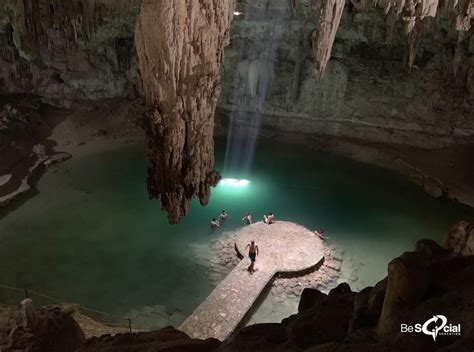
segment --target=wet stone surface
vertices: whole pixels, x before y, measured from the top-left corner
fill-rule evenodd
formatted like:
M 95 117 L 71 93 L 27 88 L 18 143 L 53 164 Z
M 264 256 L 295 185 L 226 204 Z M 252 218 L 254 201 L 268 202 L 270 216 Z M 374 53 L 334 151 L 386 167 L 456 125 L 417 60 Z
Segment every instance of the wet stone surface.
M 274 278 L 277 273 L 295 273 L 315 268 L 325 255 L 325 251 L 322 241 L 309 230 L 299 225 L 289 222 L 279 221 L 271 225 L 256 223 L 224 236 L 212 246 L 221 264 L 228 268 L 235 266 L 231 271 L 208 297 L 179 328 L 193 338 L 216 338 L 222 340 L 230 335 L 253 305 L 267 285 Z M 244 247 L 253 239 L 259 247 L 259 253 L 255 266 L 256 271 L 252 274 L 248 272 L 247 268 L 250 262 Z M 294 279 L 289 279 L 284 291 L 296 296 L 301 294 L 302 288 Z M 245 257 L 241 262 L 236 257 L 234 249 L 234 242 Z

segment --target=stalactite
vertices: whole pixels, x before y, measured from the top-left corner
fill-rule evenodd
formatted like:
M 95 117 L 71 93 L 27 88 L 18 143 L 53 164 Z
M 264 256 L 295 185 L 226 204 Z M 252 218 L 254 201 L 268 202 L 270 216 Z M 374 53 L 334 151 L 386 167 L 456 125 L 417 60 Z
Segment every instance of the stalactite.
M 345 0 L 318 0 L 318 5 L 316 23 L 316 30 L 313 32 L 312 41 L 315 65 L 315 77 L 317 80 L 321 80 L 324 74 L 325 69 L 330 58 L 332 49 L 336 34 L 342 15 L 345 4 Z
M 471 27 L 471 20 L 474 16 L 474 0 L 459 0 L 456 5 L 457 9 L 456 26 L 457 31 L 469 31 Z
M 413 27 L 408 35 L 408 56 L 407 61 L 409 68 L 413 67 L 419 45 L 420 45 L 424 24 L 423 19 L 417 16 L 414 21 L 415 22 Z
M 169 223 L 177 223 L 187 212 L 190 200 L 197 195 L 202 205 L 207 205 L 210 193 L 210 187 L 216 185 L 220 176 L 214 169 L 214 148 L 213 143 L 214 113 L 220 91 L 220 82 L 219 69 L 223 59 L 224 46 L 229 42 L 229 29 L 234 7 L 233 0 L 174 0 L 164 1 L 144 0 L 142 5 L 135 33 L 141 83 L 146 105 L 146 126 L 149 160 L 147 185 L 150 197 L 158 199 L 162 208 L 168 212 Z
M 416 52 L 419 46 L 422 34 L 422 31 L 426 21 L 422 21 L 426 17 L 436 17 L 439 8 L 444 12 L 455 12 L 456 16 L 456 21 L 455 26 L 458 31 L 469 31 L 471 24 L 471 20 L 474 15 L 474 0 L 447 0 L 443 1 L 437 0 L 350 0 L 357 11 L 367 11 L 370 7 L 375 6 L 384 9 L 387 17 L 387 24 L 388 28 L 387 39 L 391 38 L 395 27 L 395 22 L 399 20 L 403 21 L 406 38 L 409 52 L 407 56 L 407 62 L 408 66 L 412 67 L 416 56 Z

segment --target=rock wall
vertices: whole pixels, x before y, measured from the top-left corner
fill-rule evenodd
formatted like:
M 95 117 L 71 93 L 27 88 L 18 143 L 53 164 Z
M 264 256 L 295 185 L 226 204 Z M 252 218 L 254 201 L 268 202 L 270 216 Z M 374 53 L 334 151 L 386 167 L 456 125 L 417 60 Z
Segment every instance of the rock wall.
M 138 13 L 139 0 L 126 1 L 98 0 L 74 0 L 65 2 L 57 0 L 4 0 L 0 5 L 0 94 L 28 94 L 40 96 L 46 102 L 57 106 L 82 109 L 92 109 L 100 107 L 104 104 L 104 100 L 122 98 L 132 98 L 138 95 L 136 87 L 136 64 L 133 31 Z
M 256 111 L 245 90 L 250 81 L 260 81 L 260 74 L 242 80 L 242 66 L 259 58 L 266 44 L 275 32 L 282 32 L 274 62 L 274 75 L 268 100 L 262 112 L 263 125 L 280 129 L 348 137 L 380 142 L 400 143 L 424 147 L 437 147 L 474 141 L 474 30 L 456 31 L 456 14 L 453 7 L 439 7 L 437 17 L 423 17 L 423 31 L 416 32 L 417 38 L 410 38 L 405 29 L 409 18 L 389 12 L 387 16 L 382 8 L 373 7 L 371 1 L 346 3 L 334 41 L 331 57 L 327 65 L 324 58 L 331 45 L 324 39 L 333 33 L 335 26 L 320 13 L 338 13 L 341 5 L 334 1 L 331 8 L 321 7 L 320 3 L 303 0 L 294 5 L 287 1 L 271 1 L 255 0 L 248 4 L 240 3 L 238 10 L 243 13 L 234 20 L 231 35 L 231 44 L 226 51 L 226 61 L 222 72 L 224 84 L 219 106 L 223 123 L 230 111 Z M 317 78 L 322 77 L 321 82 L 314 79 L 315 67 Z M 277 16 L 280 20 L 276 26 L 273 18 Z
M 326 32 L 332 34 L 337 27 L 329 62 L 330 43 L 318 40 L 322 44 L 321 81 L 315 81 L 314 70 L 321 58 L 315 41 L 321 30 L 320 1 L 298 0 L 253 1 L 238 1 L 238 11 L 243 13 L 233 21 L 230 45 L 226 51 L 226 59 L 222 72 L 223 90 L 219 104 L 219 123 L 224 123 L 231 110 L 251 110 L 253 105 L 242 101 L 243 92 L 258 91 L 259 84 L 269 73 L 264 70 L 274 66 L 269 98 L 263 112 L 263 124 L 284 130 L 333 135 L 373 141 L 400 143 L 424 147 L 437 147 L 474 141 L 474 31 L 471 25 L 474 6 L 470 0 L 438 2 L 437 12 L 434 1 L 403 1 L 407 8 L 404 12 L 401 1 L 378 1 L 376 8 L 373 1 L 345 1 L 339 26 L 329 26 Z M 137 97 L 138 93 L 134 38 L 134 27 L 137 19 L 139 0 L 130 2 L 105 0 L 71 1 L 67 5 L 55 0 L 4 0 L 0 6 L 0 93 L 27 93 L 41 96 L 44 101 L 60 106 L 93 109 L 103 105 L 108 99 Z M 269 38 L 278 38 L 276 54 L 270 63 L 268 58 L 260 57 L 262 48 Z M 243 78 L 242 71 L 253 62 L 254 78 Z M 326 8 L 330 20 L 332 12 Z

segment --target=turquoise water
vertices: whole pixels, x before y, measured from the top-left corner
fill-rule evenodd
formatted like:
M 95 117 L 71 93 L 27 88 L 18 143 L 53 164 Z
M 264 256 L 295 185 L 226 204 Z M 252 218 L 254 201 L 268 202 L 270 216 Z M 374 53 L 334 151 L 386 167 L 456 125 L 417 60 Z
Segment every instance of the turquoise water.
M 33 289 L 98 309 L 125 315 L 130 309 L 159 304 L 169 307 L 178 307 L 187 315 L 213 290 L 205 266 L 194 256 L 193 247 L 208 243 L 223 231 L 242 226 L 241 218 L 249 210 L 258 221 L 268 211 L 275 213 L 277 218 L 297 222 L 311 229 L 324 228 L 333 241 L 345 249 L 348 257 L 365 264 L 359 273 L 359 288 L 376 282 L 385 276 L 388 261 L 413 247 L 416 240 L 422 238 L 441 239 L 451 223 L 461 218 L 473 219 L 473 213 L 461 207 L 432 198 L 417 187 L 384 170 L 326 154 L 311 152 L 300 146 L 274 144 L 259 144 L 253 171 L 249 177 L 251 183 L 246 187 L 218 186 L 213 192 L 209 206 L 205 207 L 193 202 L 188 216 L 178 225 L 169 225 L 157 202 L 148 200 L 145 187 L 146 155 L 141 147 L 130 147 L 81 159 L 74 159 L 51 168 L 41 179 L 38 185 L 40 193 L 0 221 L 0 284 Z M 226 209 L 231 216 L 220 231 L 211 232 L 208 221 L 222 210 Z M 222 167 L 224 144 L 217 143 L 217 167 Z M 233 173 L 225 177 L 239 177 Z

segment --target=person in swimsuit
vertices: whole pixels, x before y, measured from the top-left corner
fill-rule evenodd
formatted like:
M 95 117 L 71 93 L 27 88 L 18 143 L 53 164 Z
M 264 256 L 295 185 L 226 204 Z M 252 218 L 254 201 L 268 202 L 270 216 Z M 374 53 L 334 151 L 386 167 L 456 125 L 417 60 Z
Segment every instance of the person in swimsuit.
M 314 234 L 320 238 L 320 239 L 325 240 L 330 238 L 326 236 L 324 236 L 324 231 L 322 230 L 318 230 L 314 231 Z
M 268 225 L 269 225 L 275 222 L 275 218 L 274 214 L 270 212 L 270 213 L 267 214 L 269 215 L 264 215 L 264 222 Z
M 226 220 L 228 217 L 228 215 L 225 210 L 222 210 L 219 216 L 221 221 Z
M 255 272 L 254 268 L 254 264 L 256 260 L 256 257 L 259 253 L 259 249 L 257 245 L 256 246 L 255 241 L 252 240 L 251 243 L 247 244 L 246 249 L 248 246 L 249 250 L 249 257 L 251 261 L 251 263 L 248 268 L 247 270 L 251 273 Z
M 210 223 L 211 225 L 211 227 L 213 230 L 218 228 L 220 227 L 220 223 L 219 222 L 217 219 L 213 218 Z
M 245 217 L 241 219 L 243 220 L 241 221 L 244 221 L 245 220 L 248 225 L 252 223 L 252 217 L 250 213 L 247 213 Z

